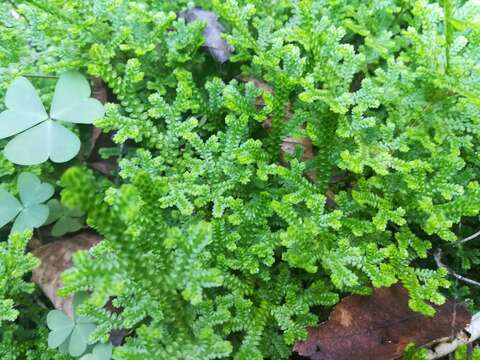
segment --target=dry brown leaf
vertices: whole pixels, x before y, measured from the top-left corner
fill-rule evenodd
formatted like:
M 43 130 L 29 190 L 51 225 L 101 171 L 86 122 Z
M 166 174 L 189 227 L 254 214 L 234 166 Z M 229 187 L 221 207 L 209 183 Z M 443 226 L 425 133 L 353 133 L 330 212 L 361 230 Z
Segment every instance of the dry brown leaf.
M 109 160 L 102 160 L 93 162 L 89 162 L 88 165 L 91 168 L 106 176 L 113 176 L 118 168 L 118 166 L 116 162 L 111 159 L 107 159 Z
M 213 12 L 204 10 L 196 6 L 195 8 L 179 13 L 179 17 L 184 19 L 188 23 L 195 21 L 200 21 L 206 24 L 203 31 L 204 41 L 203 47 L 206 48 L 210 55 L 218 62 L 222 64 L 229 60 L 234 50 L 234 49 L 223 37 L 224 28 L 218 20 L 218 15 Z
M 101 78 L 96 77 L 92 81 L 92 97 L 98 100 L 104 105 L 107 101 L 108 97 L 108 93 L 106 85 Z M 102 134 L 102 130 L 94 126 L 93 126 L 92 130 L 91 143 L 90 154 L 94 149 L 96 144 Z
M 389 360 L 401 357 L 404 349 L 409 343 L 414 343 L 418 346 L 430 345 L 439 342 L 456 335 L 469 323 L 471 317 L 464 305 L 450 301 L 443 305 L 435 307 L 437 311 L 435 317 L 427 317 L 408 309 L 408 294 L 404 287 L 398 284 L 392 287 L 376 289 L 372 295 L 367 297 L 358 295 L 349 296 L 343 299 L 334 309 L 328 321 L 314 328 L 310 328 L 308 339 L 303 342 L 297 342 L 294 347 L 294 351 L 313 360 Z
M 108 93 L 107 88 L 104 81 L 100 78 L 98 77 L 94 77 L 96 78 L 93 78 L 91 83 L 92 87 L 92 97 L 97 99 L 98 100 L 103 104 L 107 103 L 108 97 Z
M 99 151 L 101 147 L 111 147 L 116 146 L 112 139 L 111 134 L 105 133 L 99 128 L 93 126 L 92 128 L 89 154 L 86 161 L 88 166 L 106 176 L 112 176 L 118 168 L 117 159 L 113 158 L 105 159 L 101 158 Z M 104 104 L 108 101 L 108 90 L 106 85 L 101 78 L 94 78 L 92 81 L 92 96 Z
M 107 101 L 108 97 L 108 93 L 106 85 L 101 78 L 96 77 L 91 81 L 92 87 L 92 97 L 98 100 L 104 105 Z M 103 134 L 101 129 L 94 126 L 93 125 L 92 130 L 91 141 L 89 153 L 91 154 L 96 146 L 97 142 Z
M 57 296 L 57 292 L 63 285 L 61 279 L 61 274 L 66 270 L 72 266 L 72 257 L 75 252 L 81 250 L 87 250 L 103 240 L 100 236 L 92 232 L 85 231 L 76 235 L 63 238 L 35 248 L 31 253 L 41 261 L 41 265 L 37 268 L 33 270 L 32 279 L 42 290 L 51 301 L 55 308 L 65 312 L 68 316 L 73 317 L 73 308 L 72 297 L 66 298 Z M 110 340 L 113 346 L 117 346 L 121 345 L 125 337 L 131 335 L 132 330 L 122 329 L 116 329 L 111 332 Z M 122 309 L 115 308 L 110 300 L 105 307 L 108 310 L 112 313 L 120 313 Z M 32 244 L 35 246 L 36 242 Z
M 31 253 L 41 261 L 41 265 L 33 270 L 32 279 L 43 291 L 50 300 L 56 309 L 64 311 L 69 316 L 73 317 L 72 298 L 62 298 L 57 295 L 57 290 L 62 287 L 61 273 L 72 266 L 72 257 L 73 253 L 79 250 L 87 250 L 101 241 L 101 237 L 94 233 L 88 232 L 83 232 L 70 237 L 65 237 L 60 240 L 54 241 L 36 248 Z

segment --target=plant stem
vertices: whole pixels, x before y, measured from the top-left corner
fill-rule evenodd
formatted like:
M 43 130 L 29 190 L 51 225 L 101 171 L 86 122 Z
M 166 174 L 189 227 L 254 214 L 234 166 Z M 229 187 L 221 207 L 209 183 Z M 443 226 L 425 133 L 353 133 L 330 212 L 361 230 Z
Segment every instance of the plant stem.
M 444 268 L 448 273 L 457 279 L 466 283 L 480 287 L 480 282 L 465 277 L 459 274 L 458 274 L 449 267 L 442 262 L 442 251 L 439 247 L 435 252 L 434 254 L 434 258 L 436 263 L 438 267 Z
M 448 73 L 450 64 L 450 47 L 453 41 L 453 30 L 451 25 L 451 21 L 453 17 L 453 5 L 452 0 L 443 0 L 444 18 L 444 29 L 446 41 L 445 50 L 446 65 L 445 72 Z
M 29 78 L 35 78 L 52 79 L 57 79 L 60 77 L 52 75 L 34 74 L 25 74 L 22 76 Z
M 28 26 L 29 24 L 30 26 L 30 22 L 27 17 L 23 14 L 21 12 L 16 4 L 11 0 L 7 0 L 7 1 L 12 7 L 17 14 L 24 19 Z
M 64 15 L 57 11 L 55 11 L 50 8 L 49 8 L 42 4 L 37 2 L 36 0 L 23 0 L 27 3 L 43 11 L 59 18 L 66 22 L 70 22 L 70 20 Z
M 454 246 L 467 242 L 476 238 L 479 236 L 480 236 L 480 230 L 471 235 L 466 238 L 463 239 L 450 244 L 448 245 L 450 246 Z

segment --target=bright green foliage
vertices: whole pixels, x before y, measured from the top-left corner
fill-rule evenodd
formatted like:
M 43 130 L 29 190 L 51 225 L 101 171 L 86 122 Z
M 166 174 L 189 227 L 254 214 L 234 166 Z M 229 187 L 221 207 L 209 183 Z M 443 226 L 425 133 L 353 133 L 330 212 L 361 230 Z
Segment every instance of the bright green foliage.
M 22 359 L 29 360 L 71 360 L 72 358 L 68 355 L 62 355 L 56 350 L 49 349 L 47 345 L 47 339 L 48 331 L 44 326 L 44 319 L 45 313 L 37 306 L 32 303 L 27 307 L 22 307 L 23 315 L 31 317 L 26 321 L 19 320 L 23 325 L 13 324 L 8 326 L 0 327 L 0 358 L 7 360 L 18 360 Z M 32 330 L 32 319 L 37 328 Z
M 409 344 L 405 349 L 403 360 L 429 360 L 429 354 L 428 350 L 421 348 L 416 348 L 413 344 Z M 456 350 L 453 355 L 455 360 L 480 360 L 480 348 L 476 346 L 470 354 L 468 351 L 467 345 L 464 344 L 459 346 Z
M 479 162 L 480 7 L 473 1 L 337 0 L 261 1 L 253 0 L 193 1 L 217 13 L 226 30 L 224 37 L 236 50 L 226 65 L 216 64 L 202 48 L 202 22 L 185 23 L 173 13 L 186 8 L 186 1 L 114 0 L 92 1 L 56 0 L 22 2 L 16 11 L 24 17 L 12 25 L 17 31 L 2 34 L 6 47 L 33 42 L 32 48 L 0 51 L 2 91 L 19 75 L 59 74 L 70 68 L 104 79 L 113 99 L 95 125 L 112 134 L 121 160 L 119 172 L 109 180 L 82 166 L 61 169 L 62 205 L 85 212 L 87 224 L 106 239 L 88 253 L 76 253 L 73 268 L 65 273 L 63 295 L 89 290 L 93 295 L 79 311 L 98 325 L 90 340 L 107 342 L 111 330 L 132 329 L 131 335 L 112 353 L 115 360 L 158 359 L 287 359 L 294 341 L 307 337 L 306 326 L 318 324 L 318 308 L 333 306 L 346 293 L 368 294 L 372 288 L 401 283 L 409 290 L 411 309 L 430 315 L 435 311 L 429 303 L 440 304 L 446 300 L 441 290 L 449 286 L 445 271 L 433 263 L 430 248 L 442 246 L 478 229 L 480 207 Z M 472 243 L 443 252 L 457 267 L 478 275 L 479 247 Z M 292 154 L 281 156 L 281 144 L 286 137 L 309 137 L 315 156 L 303 161 L 304 149 L 298 146 Z M 40 97 L 49 102 L 52 88 L 51 80 L 40 79 Z M 272 86 L 273 92 L 263 91 L 245 78 L 257 78 Z M 119 312 L 113 313 L 103 307 L 110 299 Z M 0 163 L 1 172 L 14 174 L 8 164 Z M 311 182 L 304 175 L 315 171 L 318 180 Z M 267 120 L 272 126 L 268 131 L 262 126 Z
M 30 254 L 25 254 L 26 247 L 30 234 L 27 232 L 23 234 L 17 233 L 12 234 L 6 242 L 0 242 L 0 330 L 4 321 L 14 321 L 20 313 L 15 309 L 14 305 L 17 299 L 25 293 L 31 293 L 33 290 L 33 285 L 24 281 L 23 277 L 34 268 L 38 265 L 38 260 Z
M 455 360 L 479 360 L 480 358 L 480 349 L 479 347 L 475 347 L 473 351 L 469 354 L 468 351 L 467 345 L 461 345 L 455 352 Z
M 414 344 L 410 343 L 404 350 L 403 359 L 406 360 L 428 360 L 429 358 L 427 349 L 420 348 L 416 348 Z

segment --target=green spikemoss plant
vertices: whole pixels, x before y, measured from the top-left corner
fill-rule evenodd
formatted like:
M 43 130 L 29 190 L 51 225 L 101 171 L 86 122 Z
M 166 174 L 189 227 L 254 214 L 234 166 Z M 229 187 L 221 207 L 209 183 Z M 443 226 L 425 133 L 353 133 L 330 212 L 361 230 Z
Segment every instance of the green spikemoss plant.
M 82 161 L 52 170 L 59 182 L 63 207 L 85 212 L 87 224 L 105 238 L 91 251 L 74 254 L 74 267 L 63 275 L 65 287 L 59 292 L 66 296 L 87 290 L 92 293 L 81 313 L 98 325 L 89 340 L 105 342 L 113 330 L 128 329 L 131 335 L 112 352 L 115 360 L 160 359 L 207 359 L 232 358 L 236 360 L 289 359 L 294 341 L 307 337 L 307 327 L 316 325 L 344 294 L 369 294 L 372 288 L 401 282 L 409 292 L 411 308 L 428 315 L 435 313 L 432 305 L 444 302 L 450 284 L 445 270 L 436 268 L 430 249 L 441 246 L 448 261 L 477 277 L 480 260 L 478 241 L 456 246 L 443 246 L 479 229 L 480 197 L 480 110 L 479 106 L 480 82 L 480 8 L 475 1 L 335 0 L 262 1 L 252 0 L 198 0 L 190 4 L 214 11 L 225 30 L 222 36 L 235 50 L 227 62 L 220 66 L 203 50 L 205 23 L 186 21 L 175 14 L 190 6 L 183 0 L 163 2 L 153 0 L 80 2 L 64 0 L 60 8 L 56 2 L 23 2 L 16 7 L 21 19 L 15 22 L 0 19 L 6 31 L 0 32 L 1 92 L 6 94 L 6 136 L 15 136 L 6 147 L 5 157 L 21 164 L 72 159 L 78 151 L 78 140 L 69 133 L 65 152 L 56 150 L 57 140 L 49 137 L 62 121 L 92 119 L 99 115 L 68 119 L 51 110 L 49 118 L 35 94 L 31 103 L 23 104 L 17 89 L 33 95 L 32 86 L 18 75 L 61 74 L 72 68 L 103 80 L 113 101 L 105 106 L 105 115 L 94 124 L 113 137 L 120 169 L 109 178 L 88 169 Z M 85 82 L 69 71 L 56 87 L 64 90 L 58 104 L 91 103 Z M 281 145 L 288 138 L 309 138 L 314 156 L 305 160 L 301 145 L 282 158 Z M 34 130 L 41 155 L 24 157 L 22 138 Z M 18 129 L 7 121 L 23 107 L 36 115 L 24 117 Z M 48 101 L 52 79 L 36 79 L 41 97 Z M 16 168 L 1 157 L 0 169 L 14 178 Z M 478 289 L 461 290 L 478 307 Z M 257 79 L 272 86 L 272 93 L 244 79 Z M 104 307 L 110 300 L 119 311 L 114 313 Z M 315 172 L 317 181 L 311 183 L 304 174 Z M 43 163 L 42 172 L 53 164 Z

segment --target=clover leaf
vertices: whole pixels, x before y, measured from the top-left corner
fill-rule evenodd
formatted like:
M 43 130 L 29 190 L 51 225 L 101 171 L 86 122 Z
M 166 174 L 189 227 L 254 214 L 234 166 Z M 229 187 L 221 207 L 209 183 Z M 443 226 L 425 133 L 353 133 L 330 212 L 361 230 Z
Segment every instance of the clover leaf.
M 53 186 L 47 183 L 41 183 L 40 179 L 32 173 L 25 172 L 18 175 L 17 186 L 21 202 L 16 198 L 5 190 L 0 189 L 0 228 L 15 219 L 11 232 L 23 232 L 28 229 L 38 228 L 45 223 L 49 215 L 49 209 L 47 205 L 43 204 L 46 201 L 53 195 L 54 191 Z
M 112 351 L 113 347 L 111 343 L 103 344 L 104 343 L 99 343 L 94 346 L 92 353 L 83 355 L 80 359 L 81 360 L 110 360 L 112 355 Z
M 55 222 L 55 224 L 52 228 L 51 233 L 53 236 L 58 237 L 65 235 L 66 233 L 73 232 L 80 230 L 83 226 L 83 218 L 84 212 L 78 209 L 70 209 L 65 207 L 56 199 L 51 199 L 47 204 L 49 208 L 50 212 L 49 216 L 47 220 L 44 225 L 48 225 Z
M 87 350 L 89 337 L 96 327 L 95 323 L 88 318 L 76 315 L 76 310 L 86 297 L 86 293 L 77 293 L 74 297 L 74 318 L 72 319 L 63 312 L 59 310 L 51 310 L 47 316 L 47 326 L 51 331 L 48 336 L 48 346 L 51 348 L 59 348 L 61 353 L 69 353 L 71 356 L 78 357 L 84 354 Z
M 88 81 L 79 73 L 72 71 L 67 71 L 61 75 L 55 89 L 49 116 L 47 113 L 35 89 L 29 80 L 23 77 L 16 78 L 9 87 L 6 94 L 5 101 L 7 109 L 0 114 L 0 139 L 17 135 L 8 142 L 4 150 L 5 157 L 13 163 L 24 165 L 35 165 L 46 161 L 50 158 L 54 162 L 60 163 L 68 161 L 77 155 L 80 149 L 80 140 L 72 131 L 61 125 L 59 121 L 74 123 L 90 124 L 95 120 L 104 116 L 104 107 L 97 99 L 90 98 L 91 90 Z

